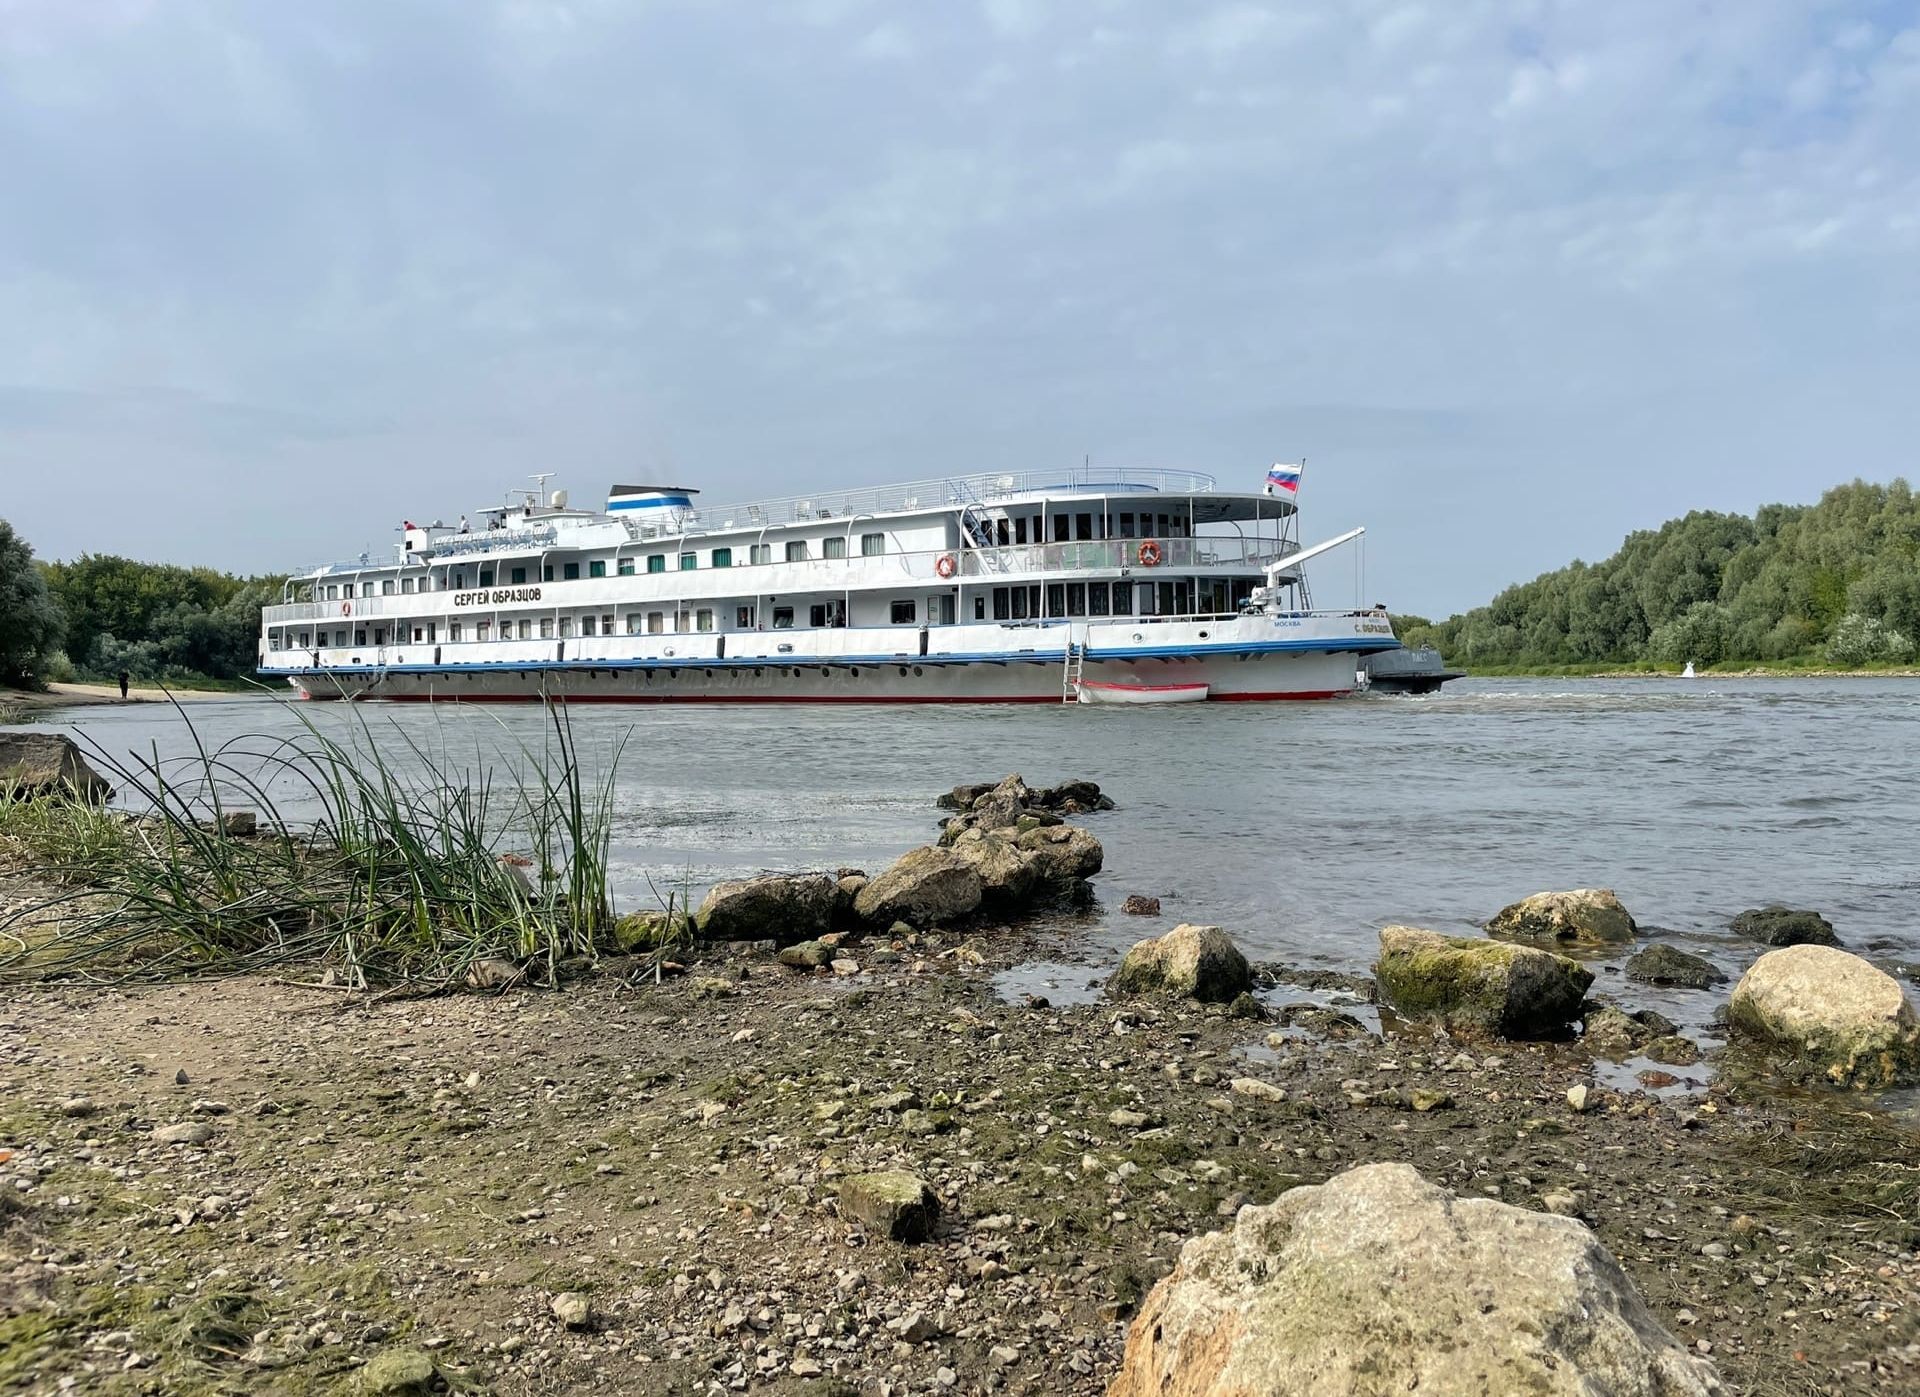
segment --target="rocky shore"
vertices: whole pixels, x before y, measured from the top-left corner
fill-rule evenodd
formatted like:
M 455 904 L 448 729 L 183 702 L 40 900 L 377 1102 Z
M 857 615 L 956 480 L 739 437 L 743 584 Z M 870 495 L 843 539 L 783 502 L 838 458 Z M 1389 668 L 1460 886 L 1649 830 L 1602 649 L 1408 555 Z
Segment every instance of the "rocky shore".
M 1426 1303 L 1487 1325 L 1473 1287 L 1497 1285 L 1500 1313 L 1614 1315 L 1546 1356 L 1496 1325 L 1482 1339 L 1514 1364 L 1615 1362 L 1654 1392 L 1879 1392 L 1920 1387 L 1920 1181 L 1914 1135 L 1863 1090 L 1912 1079 L 1913 1013 L 1898 985 L 1797 921 L 1811 939 L 1767 950 L 1731 991 L 1737 1052 L 1716 1058 L 1643 1006 L 1592 1001 L 1579 941 L 1636 936 L 1630 915 L 1585 890 L 1514 904 L 1483 940 L 1389 928 L 1376 965 L 1313 975 L 1247 962 L 1227 929 L 1184 927 L 1088 974 L 1114 978 L 1099 999 L 1065 1006 L 999 994 L 995 977 L 1033 957 L 1068 958 L 1098 858 L 1098 791 L 998 785 L 955 790 L 939 839 L 888 869 L 780 876 L 717 889 L 684 928 L 663 917 L 627 925 L 633 957 L 582 965 L 559 993 L 524 986 L 401 1000 L 261 976 L 153 985 L 15 984 L 0 1014 L 0 1391 L 1063 1393 L 1205 1391 L 1216 1376 L 1335 1361 L 1297 1347 L 1319 1318 L 1203 1280 L 1234 1254 L 1282 1277 L 1331 1237 L 1414 1268 Z M 1346 1313 L 1394 1363 L 1428 1351 L 1391 1294 L 1359 1273 Z M 1213 1342 L 1227 1313 L 1259 1316 L 1254 1346 Z M 15 863 L 0 905 L 31 897 L 34 877 Z M 1654 955 L 1645 982 L 1696 968 Z M 1829 986 L 1842 985 L 1852 1018 L 1825 1012 Z M 1436 1368 L 1423 1391 L 1466 1379 Z

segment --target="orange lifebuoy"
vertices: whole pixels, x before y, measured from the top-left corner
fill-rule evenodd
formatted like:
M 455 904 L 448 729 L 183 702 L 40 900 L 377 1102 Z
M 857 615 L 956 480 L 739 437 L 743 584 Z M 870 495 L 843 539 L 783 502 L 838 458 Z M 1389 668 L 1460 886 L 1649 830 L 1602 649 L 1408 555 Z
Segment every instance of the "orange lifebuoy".
M 936 560 L 936 573 L 943 579 L 952 578 L 957 570 L 957 561 L 953 554 L 943 554 Z
M 1163 551 L 1161 545 L 1155 540 L 1146 540 L 1138 548 L 1138 559 L 1141 565 L 1147 567 L 1157 567 L 1163 560 Z
M 343 617 L 352 615 L 352 605 L 351 601 L 343 601 L 340 609 L 340 613 Z

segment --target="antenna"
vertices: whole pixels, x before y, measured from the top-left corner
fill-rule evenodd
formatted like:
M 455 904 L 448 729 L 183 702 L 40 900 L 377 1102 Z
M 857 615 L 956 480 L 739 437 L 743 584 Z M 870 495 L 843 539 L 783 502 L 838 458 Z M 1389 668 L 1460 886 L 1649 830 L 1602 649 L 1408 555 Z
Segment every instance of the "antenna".
M 540 473 L 532 473 L 530 477 L 535 480 L 538 488 L 539 503 L 544 507 L 547 502 L 546 482 L 555 476 L 556 472 L 542 472 Z

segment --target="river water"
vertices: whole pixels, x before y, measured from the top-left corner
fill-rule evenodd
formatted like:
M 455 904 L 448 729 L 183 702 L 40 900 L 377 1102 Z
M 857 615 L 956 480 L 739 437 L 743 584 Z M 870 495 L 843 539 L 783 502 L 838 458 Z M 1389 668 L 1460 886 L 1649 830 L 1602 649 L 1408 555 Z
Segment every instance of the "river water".
M 654 906 L 649 887 L 694 886 L 762 869 L 878 865 L 936 833 L 934 797 L 951 785 L 1019 772 L 1036 785 L 1074 776 L 1096 779 L 1120 807 L 1084 820 L 1106 845 L 1099 909 L 1063 937 L 1062 960 L 1105 969 L 1126 943 L 1180 919 L 1224 925 L 1254 958 L 1359 970 L 1372 957 L 1378 927 L 1397 921 L 1463 934 L 1516 897 L 1552 887 L 1612 886 L 1639 920 L 1738 973 L 1757 951 L 1726 932 L 1734 913 L 1772 900 L 1819 909 L 1847 944 L 1885 961 L 1920 961 L 1916 839 L 1920 818 L 1920 682 L 1908 680 L 1465 680 L 1427 698 L 1375 696 L 1325 703 L 1127 709 L 1020 707 L 573 707 L 580 745 L 599 762 L 623 742 L 617 785 L 616 888 L 630 906 Z M 406 738 L 448 751 L 456 761 L 542 739 L 544 716 L 532 707 L 290 705 L 251 697 L 190 705 L 201 740 L 298 732 L 298 717 L 341 730 L 365 722 L 390 758 L 405 761 Z M 187 752 L 191 735 L 170 708 L 143 706 L 70 710 L 52 717 L 112 751 Z M 1117 913 L 1128 892 L 1161 896 L 1167 915 L 1158 922 Z

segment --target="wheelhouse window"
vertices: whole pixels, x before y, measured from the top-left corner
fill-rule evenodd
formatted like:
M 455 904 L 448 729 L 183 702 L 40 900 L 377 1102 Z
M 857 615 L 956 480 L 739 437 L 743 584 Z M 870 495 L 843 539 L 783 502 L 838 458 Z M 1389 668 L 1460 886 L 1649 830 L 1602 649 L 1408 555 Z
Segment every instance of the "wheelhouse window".
M 840 559 L 846 557 L 846 539 L 842 536 L 832 536 L 823 540 L 822 551 L 823 557 L 827 559 Z
M 861 535 L 861 556 L 882 556 L 885 552 L 885 533 L 870 533 Z
M 911 600 L 896 600 L 891 603 L 891 623 L 897 625 L 910 625 L 916 622 L 916 603 Z
M 785 550 L 785 557 L 787 562 L 803 562 L 808 560 L 809 555 L 806 540 L 791 540 L 786 543 Z
M 716 568 L 728 568 L 732 566 L 732 548 L 714 548 L 711 554 L 711 567 Z

